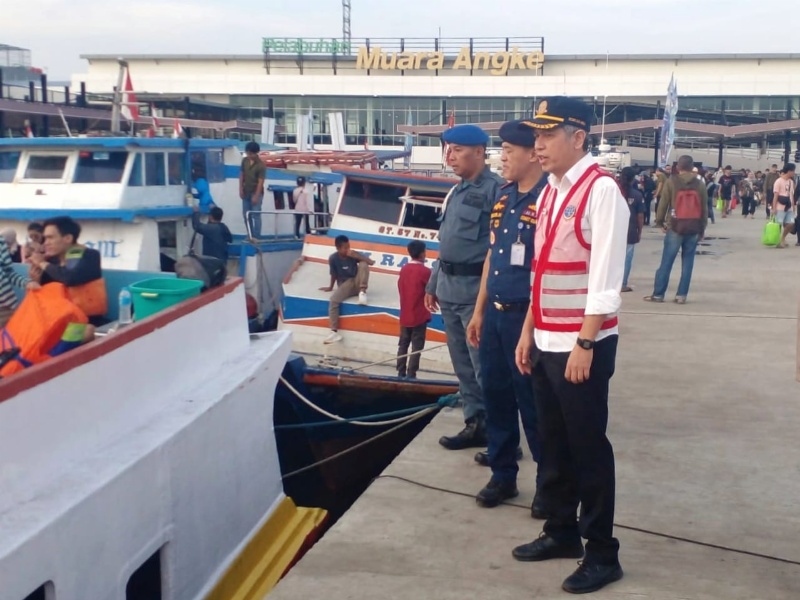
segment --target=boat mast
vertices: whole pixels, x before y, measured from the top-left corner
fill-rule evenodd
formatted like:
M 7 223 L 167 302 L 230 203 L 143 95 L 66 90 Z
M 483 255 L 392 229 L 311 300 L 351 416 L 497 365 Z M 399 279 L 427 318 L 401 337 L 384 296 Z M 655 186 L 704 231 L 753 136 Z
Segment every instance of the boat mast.
M 112 107 L 111 128 L 111 133 L 117 135 L 121 133 L 121 114 L 122 92 L 124 73 L 128 66 L 127 62 L 121 58 L 118 60 L 119 68 L 117 84 L 114 90 Z

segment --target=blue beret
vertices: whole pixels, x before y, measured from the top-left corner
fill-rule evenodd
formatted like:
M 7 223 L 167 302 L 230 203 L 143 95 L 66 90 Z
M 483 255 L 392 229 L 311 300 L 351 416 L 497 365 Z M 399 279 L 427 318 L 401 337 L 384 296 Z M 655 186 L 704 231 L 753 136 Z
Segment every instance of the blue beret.
M 527 147 L 533 147 L 535 144 L 535 129 L 522 120 L 515 120 L 504 123 L 499 130 L 499 136 L 502 141 L 516 146 Z
M 488 145 L 489 137 L 483 130 L 475 125 L 467 124 L 456 126 L 446 130 L 442 134 L 441 138 L 444 142 L 467 146 L 484 146 Z
M 577 127 L 586 131 L 590 131 L 594 115 L 592 106 L 578 99 L 564 96 L 558 96 L 543 99 L 539 104 L 534 118 L 526 121 L 532 127 L 539 129 L 550 129 L 561 126 L 570 125 Z

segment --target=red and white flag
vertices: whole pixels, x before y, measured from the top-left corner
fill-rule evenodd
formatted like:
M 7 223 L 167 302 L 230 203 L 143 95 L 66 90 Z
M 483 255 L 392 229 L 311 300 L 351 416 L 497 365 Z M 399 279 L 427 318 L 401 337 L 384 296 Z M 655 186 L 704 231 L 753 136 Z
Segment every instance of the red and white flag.
M 173 138 L 179 138 L 183 136 L 184 131 L 180 123 L 179 119 L 174 119 L 173 130 Z
M 121 115 L 129 121 L 135 122 L 139 117 L 139 110 L 136 103 L 137 99 L 133 89 L 129 67 L 126 71 L 126 79 L 122 96 Z
M 442 142 L 442 171 L 446 170 L 446 168 L 449 162 L 450 148 L 449 144 Z M 448 119 L 448 129 L 454 128 L 455 124 L 455 109 L 453 108 Z

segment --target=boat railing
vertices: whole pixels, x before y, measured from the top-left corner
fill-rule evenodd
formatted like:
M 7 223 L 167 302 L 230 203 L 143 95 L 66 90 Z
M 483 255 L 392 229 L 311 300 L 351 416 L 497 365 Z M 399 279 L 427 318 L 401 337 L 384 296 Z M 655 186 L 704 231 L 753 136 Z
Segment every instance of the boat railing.
M 279 220 L 280 216 L 289 217 L 294 220 L 295 215 L 308 215 L 309 219 L 309 226 L 319 232 L 325 232 L 329 229 L 332 218 L 332 214 L 324 211 L 319 212 L 299 213 L 294 211 L 280 210 L 250 210 L 246 212 L 245 221 L 248 239 L 253 239 L 251 215 L 276 215 L 273 219 L 273 230 L 271 236 L 258 239 L 278 240 L 280 236 L 279 231 Z

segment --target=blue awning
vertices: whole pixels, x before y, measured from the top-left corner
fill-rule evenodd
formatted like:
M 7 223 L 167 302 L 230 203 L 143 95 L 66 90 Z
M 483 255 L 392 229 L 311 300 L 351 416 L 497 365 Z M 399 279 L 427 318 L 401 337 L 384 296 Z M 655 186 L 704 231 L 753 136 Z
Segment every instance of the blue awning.
M 342 175 L 338 173 L 324 172 L 291 171 L 284 169 L 268 168 L 266 174 L 266 181 L 292 182 L 292 189 L 298 176 L 305 177 L 308 182 L 329 185 L 340 183 L 344 180 Z
M 270 191 L 274 191 L 290 193 L 293 191 L 296 186 L 276 184 L 271 184 L 266 187 Z

